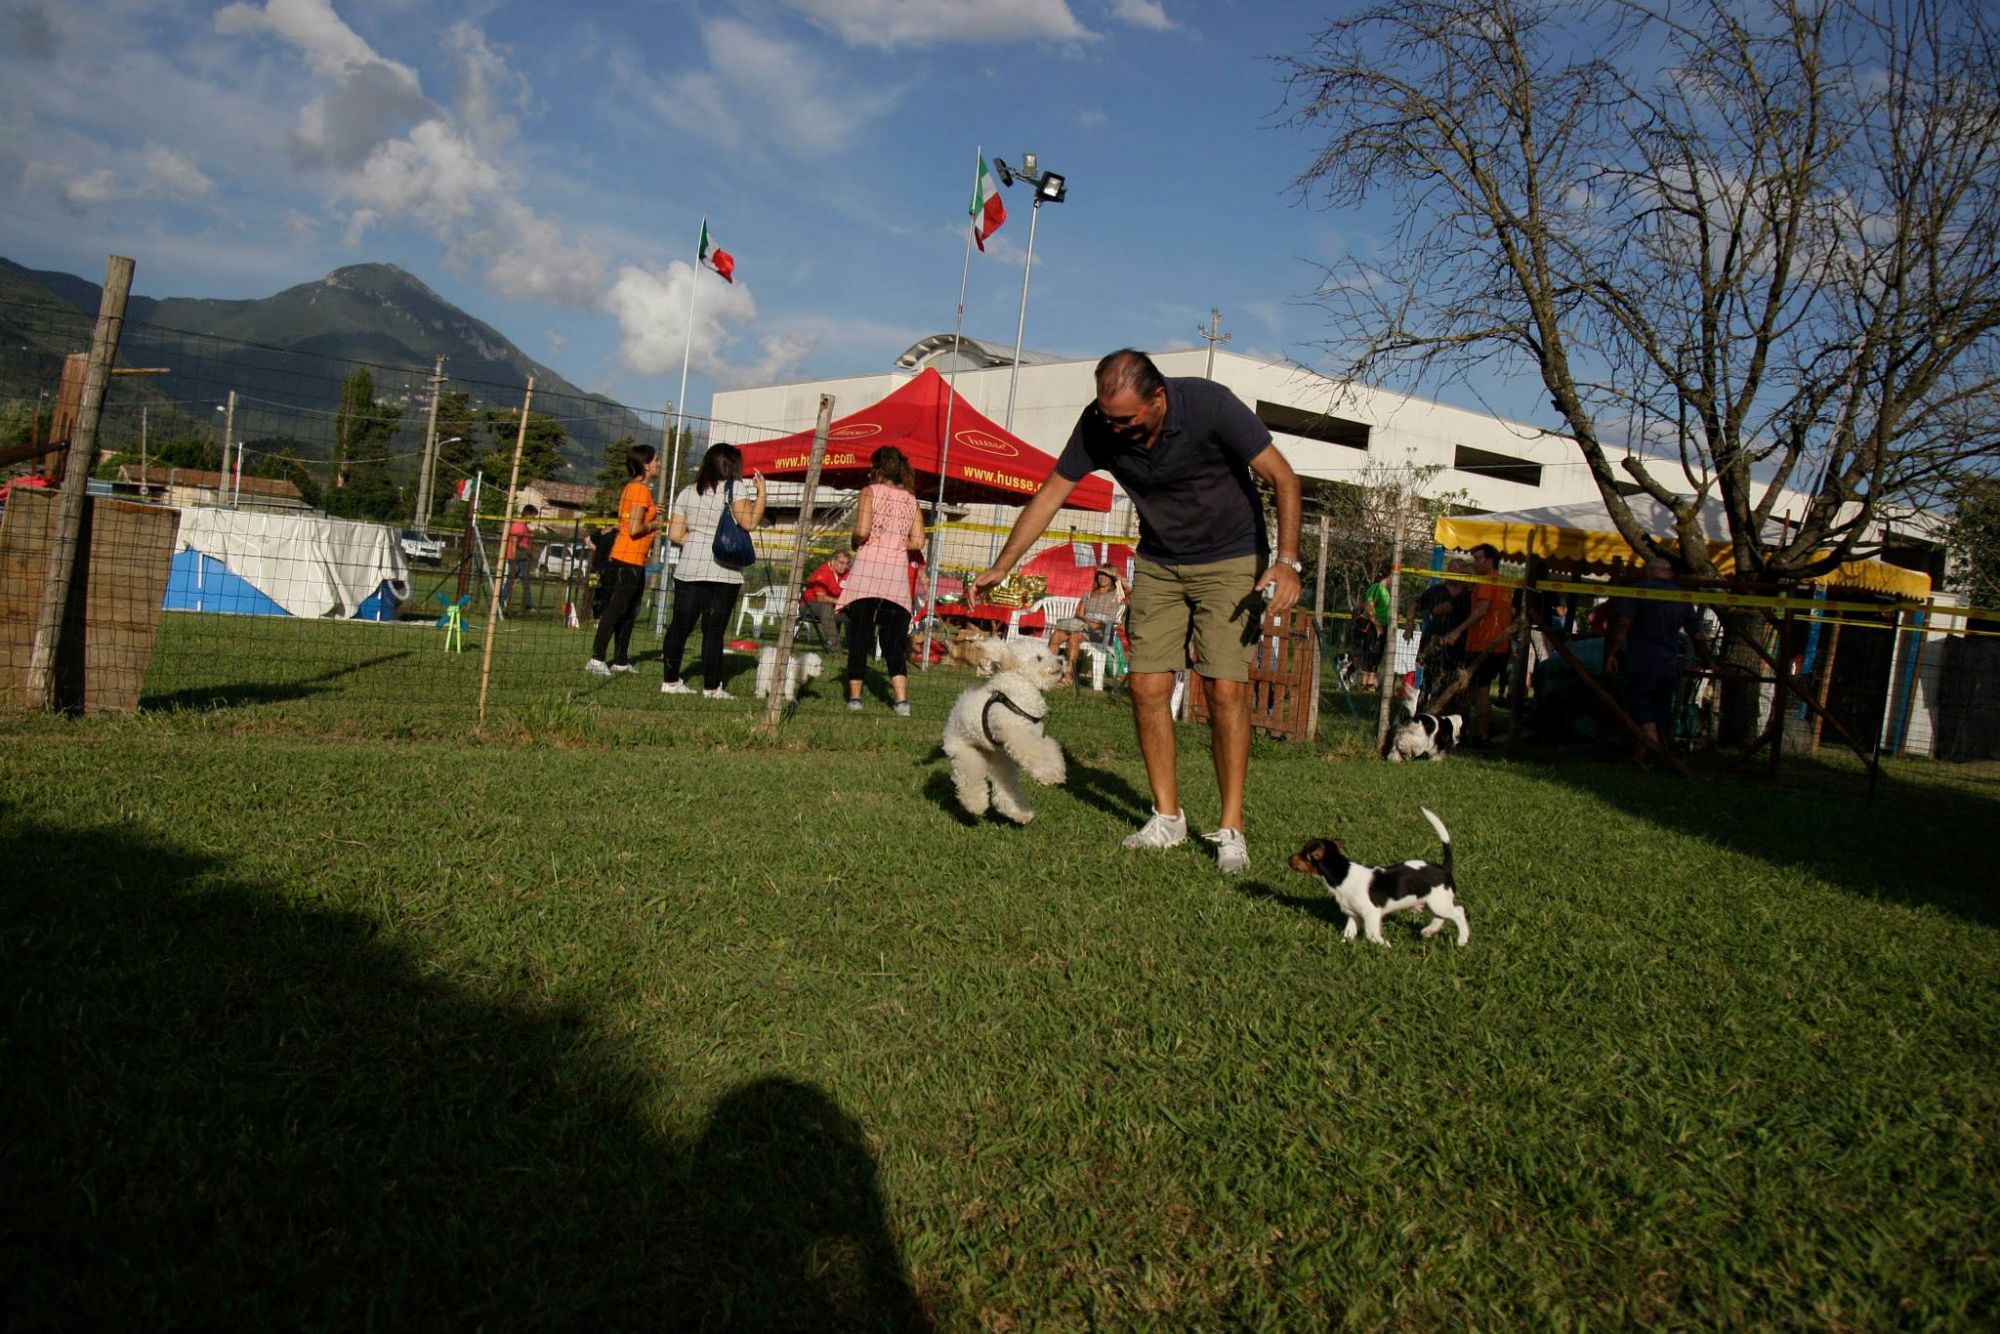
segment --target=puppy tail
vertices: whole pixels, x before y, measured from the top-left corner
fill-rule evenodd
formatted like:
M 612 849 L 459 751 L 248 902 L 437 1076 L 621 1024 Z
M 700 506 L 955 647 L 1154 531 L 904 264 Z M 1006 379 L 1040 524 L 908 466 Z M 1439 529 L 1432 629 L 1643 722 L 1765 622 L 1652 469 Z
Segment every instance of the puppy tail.
M 1448 877 L 1453 875 L 1453 849 L 1451 835 L 1439 816 L 1429 809 L 1419 807 L 1422 813 L 1440 838 L 1443 848 L 1441 864 Z

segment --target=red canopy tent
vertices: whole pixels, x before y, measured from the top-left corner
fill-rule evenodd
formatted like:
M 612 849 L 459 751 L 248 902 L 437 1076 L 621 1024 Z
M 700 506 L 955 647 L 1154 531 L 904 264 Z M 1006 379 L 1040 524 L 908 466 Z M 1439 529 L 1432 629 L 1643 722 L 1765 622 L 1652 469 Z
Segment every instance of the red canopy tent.
M 865 484 L 874 449 L 893 444 L 908 456 L 918 478 L 917 497 L 927 502 L 935 498 L 942 455 L 946 502 L 1023 504 L 1053 471 L 1056 459 L 991 421 L 956 394 L 934 368 L 928 368 L 881 400 L 832 423 L 821 474 L 822 484 L 857 489 Z M 774 479 L 804 478 L 814 433 L 806 431 L 771 441 L 741 445 L 745 476 L 754 470 Z M 1111 509 L 1112 487 L 1103 477 L 1088 477 L 1077 485 L 1065 503 L 1069 507 L 1103 512 Z M 941 448 L 949 404 L 951 440 L 948 457 Z

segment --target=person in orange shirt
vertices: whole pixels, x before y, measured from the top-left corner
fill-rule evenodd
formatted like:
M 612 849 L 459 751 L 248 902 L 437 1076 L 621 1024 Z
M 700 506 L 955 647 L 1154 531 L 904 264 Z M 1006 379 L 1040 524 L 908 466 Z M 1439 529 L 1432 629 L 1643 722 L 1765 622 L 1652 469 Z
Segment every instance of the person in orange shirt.
M 1433 712 L 1443 714 L 1458 695 L 1470 692 L 1475 716 L 1474 735 L 1479 744 L 1491 739 L 1491 685 L 1504 671 L 1509 661 L 1513 617 L 1510 589 L 1496 585 L 1479 584 L 1472 586 L 1470 614 L 1440 640 L 1440 647 L 1448 649 L 1462 640 L 1467 673 L 1466 684 L 1431 707 Z M 1492 545 L 1482 543 L 1471 550 L 1473 573 L 1487 579 L 1498 573 L 1499 553 Z
M 644 588 L 646 563 L 661 525 L 651 486 L 660 469 L 654 446 L 636 444 L 627 450 L 626 465 L 629 479 L 620 496 L 617 533 L 602 578 L 609 591 L 597 627 L 592 657 L 585 666 L 588 673 L 603 676 L 633 672 L 629 659 L 629 646 Z M 614 648 L 614 656 L 606 663 L 606 648 Z

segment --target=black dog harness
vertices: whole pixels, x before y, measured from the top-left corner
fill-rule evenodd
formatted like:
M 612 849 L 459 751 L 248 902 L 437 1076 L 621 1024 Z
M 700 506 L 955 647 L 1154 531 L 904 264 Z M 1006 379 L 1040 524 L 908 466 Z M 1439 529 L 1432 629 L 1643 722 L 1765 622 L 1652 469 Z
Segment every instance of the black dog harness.
M 990 719 L 991 712 L 995 705 L 1002 705 L 1038 726 L 1044 721 L 1045 715 L 1037 716 L 1029 713 L 1004 693 L 996 692 L 990 696 L 982 710 L 982 729 L 990 746 L 1000 750 L 1001 744 L 993 734 Z

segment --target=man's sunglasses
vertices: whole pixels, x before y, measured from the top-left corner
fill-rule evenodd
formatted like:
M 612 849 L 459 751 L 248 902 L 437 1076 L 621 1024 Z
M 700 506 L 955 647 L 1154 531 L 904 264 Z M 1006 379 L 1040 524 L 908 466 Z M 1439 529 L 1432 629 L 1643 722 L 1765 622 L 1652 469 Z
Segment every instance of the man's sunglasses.
M 1094 400 L 1089 406 L 1101 422 L 1112 427 L 1121 429 L 1128 428 L 1135 424 L 1140 414 L 1136 413 L 1116 416 L 1107 413 Z

